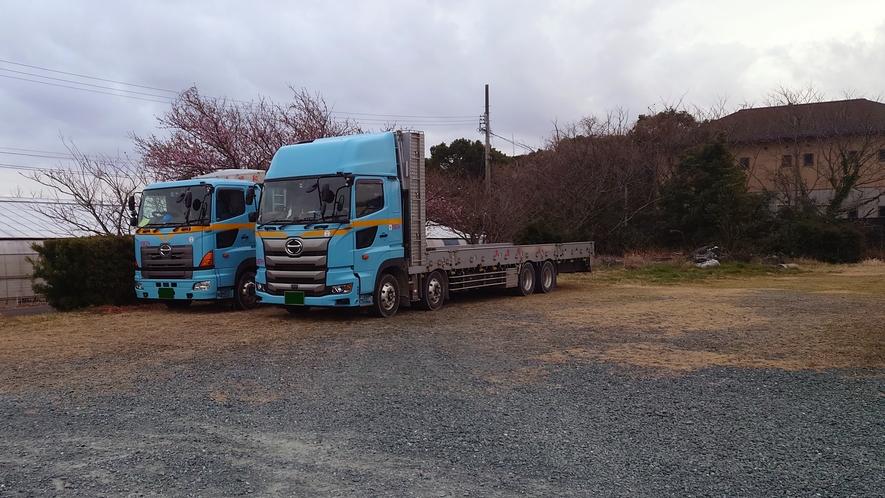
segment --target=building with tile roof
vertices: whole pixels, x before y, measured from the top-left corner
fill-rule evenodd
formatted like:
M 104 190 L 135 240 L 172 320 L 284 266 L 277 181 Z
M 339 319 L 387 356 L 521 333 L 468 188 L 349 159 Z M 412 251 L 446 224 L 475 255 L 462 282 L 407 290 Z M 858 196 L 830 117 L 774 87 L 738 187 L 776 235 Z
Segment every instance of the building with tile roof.
M 885 108 L 885 104 L 864 98 L 836 101 L 744 109 L 714 121 L 712 125 L 727 135 L 733 155 L 740 166 L 746 169 L 750 190 L 772 193 L 774 209 L 798 205 L 802 199 L 811 199 L 821 206 L 827 205 L 833 198 L 844 199 L 837 214 L 844 217 L 885 218 Z M 855 175 L 857 184 L 851 187 Z

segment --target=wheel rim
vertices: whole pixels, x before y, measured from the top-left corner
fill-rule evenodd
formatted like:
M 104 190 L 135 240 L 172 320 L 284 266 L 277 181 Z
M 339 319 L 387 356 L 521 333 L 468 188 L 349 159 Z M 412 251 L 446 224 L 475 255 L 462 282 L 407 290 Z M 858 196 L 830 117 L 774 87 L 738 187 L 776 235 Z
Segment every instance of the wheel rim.
M 255 289 L 254 277 L 250 278 L 244 278 L 245 281 L 241 284 L 239 291 L 240 295 L 240 300 L 244 305 L 249 306 L 255 303 L 257 299 Z
M 548 264 L 544 269 L 542 276 L 542 282 L 545 289 L 550 289 L 553 285 L 553 272 L 551 267 Z
M 440 281 L 437 277 L 434 277 L 429 280 L 427 288 L 427 293 L 428 301 L 433 304 L 437 303 L 441 300 L 442 296 L 442 285 Z
M 384 282 L 381 287 L 379 294 L 381 308 L 382 307 L 386 312 L 394 308 L 397 299 L 395 286 L 390 282 Z
M 242 301 L 247 304 L 253 304 L 256 300 L 255 286 L 254 282 L 250 281 L 242 286 L 240 291 L 241 293 Z
M 523 288 L 527 291 L 533 288 L 534 284 L 533 273 L 530 267 L 522 272 L 524 273 L 523 284 L 524 282 Z

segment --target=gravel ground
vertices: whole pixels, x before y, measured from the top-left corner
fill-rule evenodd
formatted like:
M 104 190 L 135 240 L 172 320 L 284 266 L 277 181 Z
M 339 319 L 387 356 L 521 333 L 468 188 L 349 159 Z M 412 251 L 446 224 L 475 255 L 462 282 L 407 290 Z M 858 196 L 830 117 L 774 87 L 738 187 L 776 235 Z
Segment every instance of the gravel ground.
M 616 327 L 561 325 L 549 320 L 549 304 L 573 291 L 567 290 L 523 299 L 496 297 L 451 304 L 436 314 L 406 311 L 389 321 L 313 311 L 307 319 L 271 309 L 237 314 L 197 308 L 178 316 L 204 321 L 206 329 L 242 328 L 252 315 L 254 323 L 279 323 L 281 327 L 343 329 L 324 333 L 276 336 L 197 349 L 168 341 L 157 348 L 136 347 L 17 362 L 7 359 L 0 394 L 0 496 L 489 496 L 885 496 L 885 368 L 788 369 L 711 366 L 675 371 L 581 356 L 550 362 L 542 354 L 594 341 L 593 337 L 621 338 L 628 332 Z M 481 311 L 485 319 L 477 324 L 470 316 Z M 673 339 L 681 344 L 699 332 Z M 75 371 L 81 380 L 64 382 Z M 158 318 L 176 315 L 158 310 Z

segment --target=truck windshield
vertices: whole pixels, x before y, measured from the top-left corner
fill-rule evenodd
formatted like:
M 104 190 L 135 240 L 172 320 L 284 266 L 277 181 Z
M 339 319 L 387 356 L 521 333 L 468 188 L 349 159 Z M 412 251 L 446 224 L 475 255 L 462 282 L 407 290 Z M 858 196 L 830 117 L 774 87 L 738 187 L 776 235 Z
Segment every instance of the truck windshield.
M 187 225 L 204 224 L 208 223 L 211 204 L 209 187 L 202 185 L 144 190 L 138 216 L 138 227 L 146 227 L 179 226 Z M 188 192 L 190 192 L 191 207 L 186 206 Z
M 258 224 L 310 224 L 324 222 L 334 222 L 341 223 L 349 221 L 350 205 L 350 189 L 344 176 L 330 176 L 295 178 L 265 181 L 259 211 Z

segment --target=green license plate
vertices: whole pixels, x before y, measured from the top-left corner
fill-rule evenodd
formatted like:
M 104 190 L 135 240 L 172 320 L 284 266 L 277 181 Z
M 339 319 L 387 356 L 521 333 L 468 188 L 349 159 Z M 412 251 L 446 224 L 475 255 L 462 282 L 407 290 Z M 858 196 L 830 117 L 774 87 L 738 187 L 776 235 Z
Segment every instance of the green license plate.
M 173 299 L 175 294 L 175 293 L 174 289 L 170 288 L 159 288 L 158 291 L 159 298 L 164 299 Z
M 304 305 L 304 291 L 286 291 L 284 295 L 284 304 L 289 305 Z

